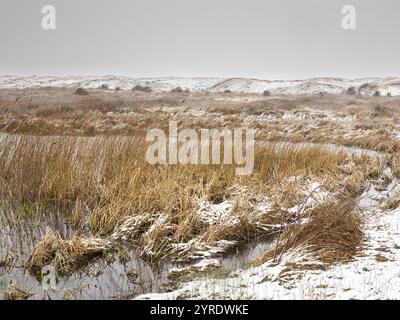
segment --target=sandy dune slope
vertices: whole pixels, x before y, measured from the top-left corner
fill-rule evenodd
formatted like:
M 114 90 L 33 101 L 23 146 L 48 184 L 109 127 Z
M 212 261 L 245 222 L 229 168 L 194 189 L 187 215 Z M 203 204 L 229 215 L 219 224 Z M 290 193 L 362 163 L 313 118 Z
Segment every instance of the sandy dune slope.
M 46 76 L 32 76 L 28 77 L 8 76 L 0 76 L 0 88 L 4 89 L 38 87 L 81 87 L 91 89 L 109 89 L 114 90 L 118 88 L 122 90 L 130 90 L 137 85 L 148 87 L 157 92 L 169 91 L 180 86 L 183 90 L 198 91 L 223 92 L 226 91 L 250 93 L 262 93 L 267 90 L 274 94 L 288 95 L 297 94 L 309 94 L 313 95 L 322 93 L 335 94 L 340 94 L 345 92 L 350 87 L 354 87 L 357 92 L 362 95 L 372 95 L 378 90 L 382 96 L 389 93 L 393 96 L 400 95 L 400 78 L 393 77 L 389 78 L 365 78 L 352 80 L 340 78 L 319 78 L 300 80 L 266 80 L 239 78 L 231 78 L 227 79 L 219 78 L 189 78 L 175 77 L 153 78 L 136 78 L 117 76 L 64 77 Z

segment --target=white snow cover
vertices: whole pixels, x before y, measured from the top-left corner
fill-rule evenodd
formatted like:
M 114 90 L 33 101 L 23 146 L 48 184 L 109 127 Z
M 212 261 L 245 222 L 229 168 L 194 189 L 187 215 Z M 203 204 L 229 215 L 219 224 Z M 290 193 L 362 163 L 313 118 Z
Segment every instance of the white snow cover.
M 386 213 L 375 212 L 370 218 L 366 227 L 366 249 L 352 262 L 334 265 L 330 270 L 311 270 L 294 272 L 284 279 L 278 277 L 287 261 L 294 262 L 303 260 L 305 256 L 297 252 L 287 256 L 277 266 L 268 263 L 245 270 L 239 270 L 227 279 L 203 279 L 190 282 L 180 289 L 169 293 L 141 295 L 138 299 L 175 299 L 183 293 L 185 297 L 196 299 L 209 298 L 218 293 L 218 298 L 241 299 L 247 298 L 254 299 L 393 299 L 400 299 L 400 209 Z
M 204 199 L 199 200 L 198 207 L 199 205 L 198 214 L 199 218 L 205 223 L 211 225 L 215 224 L 234 225 L 240 222 L 238 218 L 232 215 L 232 211 L 234 206 L 234 204 L 229 201 L 224 201 L 219 204 L 214 204 Z
M 325 271 L 317 270 L 300 271 L 289 274 L 287 278 L 282 280 L 278 275 L 283 271 L 285 262 L 294 262 L 303 260 L 305 256 L 297 252 L 287 256 L 279 264 L 274 266 L 270 263 L 244 270 L 239 270 L 226 279 L 203 279 L 190 282 L 180 289 L 169 293 L 141 295 L 138 299 L 174 299 L 183 294 L 188 298 L 205 299 L 213 297 L 235 299 L 313 299 L 317 298 L 324 299 L 400 299 L 400 244 L 398 236 L 400 232 L 400 209 L 384 214 L 377 214 L 370 217 L 366 230 L 366 250 L 351 263 L 333 265 L 331 269 Z M 377 261 L 380 256 L 386 257 L 387 261 Z
M 338 94 L 345 92 L 350 87 L 354 87 L 361 95 L 372 95 L 378 90 L 383 96 L 389 93 L 393 96 L 400 95 L 400 77 L 351 79 L 337 78 L 317 78 L 301 80 L 265 80 L 241 78 L 228 78 L 228 79 L 212 77 L 195 78 L 175 77 L 149 78 L 137 78 L 122 76 L 75 76 L 67 77 L 45 76 L 29 76 L 25 77 L 13 76 L 0 76 L 0 89 L 52 87 L 71 87 L 69 88 L 81 87 L 89 89 L 100 89 L 102 86 L 111 90 L 118 88 L 122 90 L 130 90 L 137 85 L 146 86 L 157 92 L 166 92 L 180 86 L 183 90 L 187 89 L 193 92 L 203 91 L 216 92 L 222 92 L 229 90 L 233 92 L 254 93 L 262 93 L 267 90 L 273 94 L 280 95 L 309 94 L 313 95 L 321 93 Z

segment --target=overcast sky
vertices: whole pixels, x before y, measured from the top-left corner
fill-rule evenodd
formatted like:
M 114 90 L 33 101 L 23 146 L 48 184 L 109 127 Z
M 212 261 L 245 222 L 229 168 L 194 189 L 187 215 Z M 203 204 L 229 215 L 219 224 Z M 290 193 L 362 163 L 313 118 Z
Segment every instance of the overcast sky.
M 400 0 L 394 0 L 163 0 L 0 0 L 0 75 L 107 75 L 112 74 L 139 77 L 168 76 L 210 76 L 233 77 L 238 76 L 268 79 L 289 79 L 322 76 L 358 77 L 371 76 L 400 76 Z M 342 15 L 341 8 L 347 4 L 355 5 L 357 12 L 357 30 L 343 30 L 341 26 Z M 42 8 L 46 4 L 54 5 L 57 11 L 56 30 L 47 32 L 41 28 Z

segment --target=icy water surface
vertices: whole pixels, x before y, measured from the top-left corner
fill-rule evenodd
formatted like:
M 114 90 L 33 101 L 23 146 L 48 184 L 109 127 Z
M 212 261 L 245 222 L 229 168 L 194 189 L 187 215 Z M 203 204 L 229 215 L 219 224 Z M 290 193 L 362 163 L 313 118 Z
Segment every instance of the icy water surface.
M 33 294 L 32 299 L 39 299 L 47 298 L 56 299 L 120 299 L 129 298 L 138 294 L 152 292 L 159 292 L 166 289 L 162 287 L 167 283 L 165 271 L 167 267 L 157 269 L 152 267 L 132 252 L 127 251 L 131 258 L 128 262 L 124 263 L 115 258 L 108 262 L 104 259 L 99 259 L 80 272 L 75 273 L 68 277 L 58 277 L 54 290 L 45 291 L 40 279 L 31 274 L 24 266 L 29 259 L 29 255 L 34 245 L 38 243 L 48 228 L 60 233 L 63 239 L 71 239 L 74 232 L 59 214 L 44 216 L 39 220 L 33 221 L 29 219 L 19 219 L 15 223 L 16 216 L 11 217 L 3 211 L 0 214 L 0 259 L 8 259 L 9 264 L 0 268 L 0 300 L 4 291 L 10 282 L 15 283 L 16 287 Z M 128 276 L 133 272 L 137 276 L 136 280 Z
M 168 280 L 168 270 L 177 265 L 169 264 L 156 268 L 142 259 L 132 250 L 128 252 L 130 260 L 124 264 L 117 257 L 111 260 L 100 258 L 92 263 L 82 270 L 71 275 L 57 278 L 57 282 L 54 290 L 44 290 L 48 286 L 26 269 L 25 265 L 33 248 L 41 239 L 49 228 L 59 233 L 63 239 L 71 239 L 74 232 L 63 217 L 58 214 L 43 216 L 40 220 L 20 219 L 16 222 L 17 217 L 12 217 L 3 210 L 0 214 L 0 259 L 6 258 L 10 260 L 9 264 L 0 268 L 0 299 L 2 298 L 4 291 L 10 282 L 14 283 L 16 287 L 32 294 L 32 299 L 129 299 L 143 293 L 164 292 L 174 288 L 174 283 Z M 270 239 L 261 239 L 241 246 L 226 254 L 222 261 L 221 268 L 231 271 L 248 267 L 253 261 L 263 254 L 270 244 Z M 134 279 L 129 276 L 133 271 L 138 277 Z

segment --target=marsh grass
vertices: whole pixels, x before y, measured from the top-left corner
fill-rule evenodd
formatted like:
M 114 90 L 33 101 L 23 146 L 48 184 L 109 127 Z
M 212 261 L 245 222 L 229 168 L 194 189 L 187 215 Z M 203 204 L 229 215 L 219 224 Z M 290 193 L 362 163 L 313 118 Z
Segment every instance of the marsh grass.
M 165 127 L 171 119 L 178 120 L 183 127 L 197 128 L 236 127 L 244 125 L 257 128 L 259 136 L 268 140 L 300 142 L 308 141 L 355 146 L 382 151 L 391 152 L 400 151 L 400 144 L 395 134 L 398 130 L 399 112 L 399 98 L 328 95 L 323 97 L 307 96 L 287 96 L 265 97 L 258 95 L 236 93 L 228 96 L 223 93 L 172 93 L 122 92 L 116 93 L 92 90 L 89 95 L 75 95 L 73 90 L 49 88 L 33 90 L 18 90 L 0 91 L 0 128 L 1 132 L 47 135 L 114 135 L 143 136 L 150 127 Z
M 51 263 L 62 273 L 74 270 L 107 250 L 103 246 L 111 241 L 124 241 L 134 245 L 142 256 L 155 263 L 176 258 L 184 259 L 204 247 L 217 247 L 220 240 L 233 240 L 239 243 L 248 241 L 266 231 L 262 226 L 291 222 L 284 208 L 295 204 L 295 189 L 279 188 L 287 178 L 296 176 L 315 177 L 326 183 L 326 187 L 333 192 L 355 195 L 366 178 L 383 170 L 379 163 L 341 153 L 334 153 L 317 147 L 295 148 L 283 145 L 256 149 L 254 174 L 242 177 L 235 175 L 235 165 L 150 165 L 144 159 L 146 145 L 142 140 L 129 137 L 84 137 L 3 135 L 1 139 L 0 164 L 0 194 L 16 211 L 20 210 L 28 218 L 41 212 L 64 215 L 78 234 L 72 239 L 63 239 L 57 234 L 51 232 L 46 235 L 33 251 L 28 266 L 32 269 Z M 229 200 L 233 205 L 231 215 L 240 223 L 227 224 L 222 221 L 212 224 L 204 222 L 198 212 L 200 198 L 214 205 Z M 260 195 L 269 199 L 279 198 L 272 210 L 262 214 L 254 210 L 255 200 Z M 197 248 L 186 251 L 176 251 L 176 245 L 192 243 L 197 243 Z M 324 228 L 324 220 L 312 215 L 316 230 Z M 339 168 L 352 162 L 358 169 L 348 172 Z M 89 231 L 88 244 L 80 235 L 82 230 Z M 290 244 L 293 248 L 297 241 Z
M 400 154 L 399 152 L 392 155 L 390 162 L 391 167 L 393 171 L 393 174 L 397 176 L 398 177 L 400 177 Z

